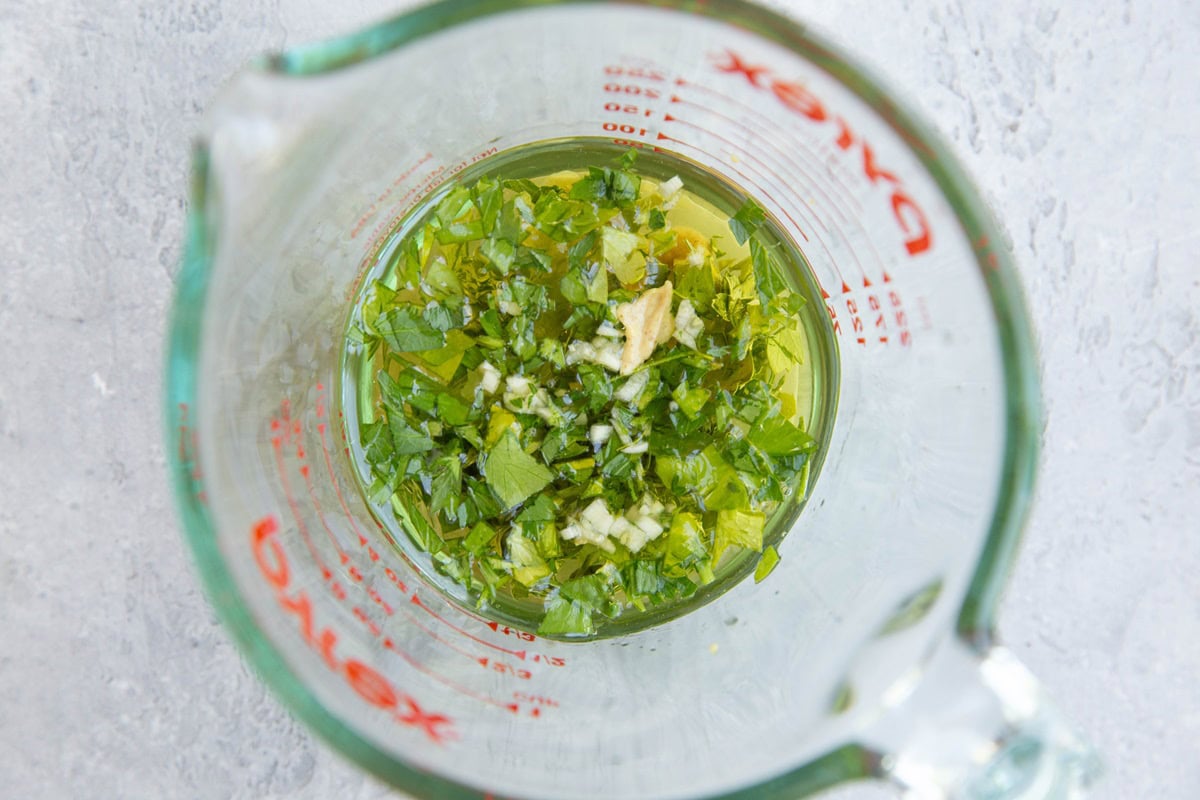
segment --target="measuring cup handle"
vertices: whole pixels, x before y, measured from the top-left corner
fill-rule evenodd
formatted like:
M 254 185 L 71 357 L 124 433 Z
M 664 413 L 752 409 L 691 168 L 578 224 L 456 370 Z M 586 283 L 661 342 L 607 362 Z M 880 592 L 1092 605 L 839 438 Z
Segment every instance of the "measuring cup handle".
M 863 743 L 880 755 L 879 767 L 886 777 L 903 789 L 906 797 L 917 800 L 1079 800 L 1101 772 L 1098 756 L 1059 715 L 1032 674 L 1004 648 L 994 647 L 981 654 L 954 636 L 942 644 L 919 676 L 893 697 L 894 704 L 869 728 Z

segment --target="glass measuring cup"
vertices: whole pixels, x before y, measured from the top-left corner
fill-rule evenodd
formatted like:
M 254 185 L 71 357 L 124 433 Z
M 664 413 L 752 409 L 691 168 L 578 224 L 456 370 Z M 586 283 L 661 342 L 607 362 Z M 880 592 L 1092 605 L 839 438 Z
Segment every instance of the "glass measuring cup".
M 197 150 L 188 244 L 171 330 L 167 410 L 173 474 L 190 541 L 217 608 L 263 676 L 302 718 L 346 755 L 407 792 L 428 797 L 797 797 L 854 777 L 884 776 L 918 797 L 1075 797 L 1095 772 L 1091 753 L 1056 716 L 1027 672 L 992 641 L 990 630 L 1001 580 L 1015 546 L 1032 479 L 1037 427 L 1036 383 L 1028 326 L 1010 265 L 986 212 L 935 138 L 844 58 L 794 24 L 756 7 L 724 0 L 706 3 L 604 4 L 447 3 L 423 9 L 347 38 L 266 59 L 236 78 L 212 109 Z M 341 418 L 340 357 L 348 303 L 397 217 L 473 164 L 518 146 L 566 137 L 598 137 L 681 155 L 748 190 L 789 233 L 819 282 L 838 352 L 837 410 L 823 470 L 766 583 L 745 582 L 680 619 L 640 632 L 587 643 L 552 642 L 479 616 L 426 584 L 417 565 L 392 548 L 356 487 Z

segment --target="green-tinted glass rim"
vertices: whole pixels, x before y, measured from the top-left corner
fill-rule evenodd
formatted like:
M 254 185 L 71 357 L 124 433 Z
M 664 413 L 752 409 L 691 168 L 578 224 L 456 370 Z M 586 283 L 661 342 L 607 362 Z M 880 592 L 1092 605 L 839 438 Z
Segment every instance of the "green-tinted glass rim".
M 968 240 L 975 244 L 978 266 L 990 293 L 1001 346 L 1006 392 L 1006 434 L 1001 483 L 989 533 L 957 620 L 958 635 L 980 651 L 988 646 L 999 597 L 1018 544 L 1031 493 L 1037 456 L 1040 403 L 1032 334 L 1014 267 L 993 218 L 939 137 L 883 91 L 881 83 L 831 45 L 799 23 L 742 0 L 625 0 L 629 5 L 659 7 L 711 17 L 752 32 L 789 49 L 836 77 L 888 121 L 929 171 L 951 205 Z M 215 222 L 208 209 L 209 174 L 207 150 L 201 142 L 195 152 L 185 252 L 169 327 L 165 413 L 167 450 L 176 498 L 199 570 L 215 608 L 263 679 L 309 727 L 356 764 L 403 790 L 427 798 L 479 798 L 491 795 L 411 767 L 382 751 L 325 708 L 305 686 L 255 622 L 218 550 L 213 522 L 179 435 L 189 409 L 194 414 L 204 301 L 210 271 Z M 427 35 L 486 16 L 515 10 L 604 0 L 449 0 L 410 11 L 354 34 L 264 57 L 253 65 L 258 70 L 294 77 L 322 74 L 368 60 Z M 850 744 L 757 785 L 711 797 L 772 800 L 805 796 L 836 784 L 877 774 L 878 756 L 855 744 Z

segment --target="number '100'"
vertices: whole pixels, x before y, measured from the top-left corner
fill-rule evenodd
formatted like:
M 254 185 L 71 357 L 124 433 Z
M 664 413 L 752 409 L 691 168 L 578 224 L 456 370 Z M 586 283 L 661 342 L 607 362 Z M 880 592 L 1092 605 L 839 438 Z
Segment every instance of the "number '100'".
M 618 132 L 626 134 L 637 134 L 644 137 L 648 131 L 644 128 L 640 128 L 627 124 L 620 124 L 612 122 L 604 122 L 603 129 L 609 132 Z

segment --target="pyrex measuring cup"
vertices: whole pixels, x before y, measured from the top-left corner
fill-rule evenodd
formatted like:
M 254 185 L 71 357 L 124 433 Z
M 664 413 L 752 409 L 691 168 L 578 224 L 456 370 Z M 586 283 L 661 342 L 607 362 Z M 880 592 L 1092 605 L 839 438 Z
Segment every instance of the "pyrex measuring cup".
M 991 622 L 1027 503 L 1035 458 L 1037 393 L 1029 329 L 1010 264 L 986 211 L 937 140 L 848 61 L 796 24 L 739 1 L 647 3 L 453 2 L 421 9 L 350 37 L 264 59 L 237 77 L 212 109 L 197 151 L 187 252 L 171 327 L 168 416 L 174 479 L 191 544 L 214 602 L 254 665 L 299 716 L 350 759 L 417 796 L 563 798 L 798 797 L 855 777 L 883 776 L 917 797 L 1007 798 L 1076 797 L 1095 772 L 1092 754 L 1055 715 L 1026 671 L 991 640 Z M 682 618 L 637 633 L 583 643 L 551 642 L 480 616 L 424 583 L 417 566 L 391 547 L 356 486 L 340 415 L 339 361 L 348 302 L 394 220 L 467 166 L 517 146 L 565 137 L 598 137 L 686 157 L 756 196 L 793 239 L 819 281 L 838 351 L 837 413 L 822 472 L 766 583 L 746 582 Z

